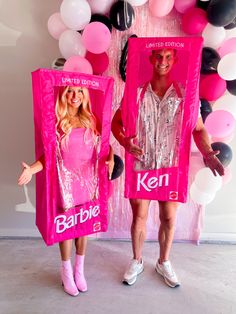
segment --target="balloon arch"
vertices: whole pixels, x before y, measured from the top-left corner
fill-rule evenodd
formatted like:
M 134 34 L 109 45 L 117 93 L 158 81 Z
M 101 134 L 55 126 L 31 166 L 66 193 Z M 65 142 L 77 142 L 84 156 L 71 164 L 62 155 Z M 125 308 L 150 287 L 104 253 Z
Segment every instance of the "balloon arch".
M 174 9 L 181 14 L 182 29 L 184 33 L 190 36 L 202 36 L 204 40 L 204 46 L 202 54 L 202 61 L 200 87 L 201 114 L 207 130 L 211 138 L 212 148 L 220 151 L 218 157 L 226 168 L 226 174 L 223 179 L 219 177 L 214 177 L 210 170 L 202 164 L 196 175 L 190 190 L 191 199 L 201 205 L 206 205 L 214 199 L 215 194 L 221 187 L 223 183 L 229 182 L 232 175 L 228 166 L 232 159 L 232 151 L 229 145 L 234 136 L 236 119 L 236 0 L 148 0 L 129 0 L 125 1 L 103 0 L 62 0 L 59 11 L 51 15 L 48 21 L 48 30 L 52 37 L 58 40 L 60 53 L 64 57 L 54 60 L 52 67 L 56 69 L 93 74 L 102 75 L 107 71 L 110 60 L 107 52 L 112 43 L 112 31 L 124 32 L 130 28 L 135 20 L 136 7 L 148 6 L 149 14 L 146 20 L 146 24 L 149 17 L 160 18 L 168 15 Z M 121 79 L 125 81 L 126 73 L 127 44 L 125 44 L 119 61 L 114 61 L 120 66 L 116 67 Z

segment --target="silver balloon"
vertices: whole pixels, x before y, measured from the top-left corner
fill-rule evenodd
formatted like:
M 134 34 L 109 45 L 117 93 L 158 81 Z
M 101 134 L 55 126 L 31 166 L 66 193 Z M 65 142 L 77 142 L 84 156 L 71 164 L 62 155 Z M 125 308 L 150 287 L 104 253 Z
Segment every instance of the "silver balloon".
M 52 62 L 52 66 L 51 64 L 52 69 L 59 70 L 63 70 L 64 64 L 66 61 L 66 59 L 62 58 L 58 58 L 56 59 Z

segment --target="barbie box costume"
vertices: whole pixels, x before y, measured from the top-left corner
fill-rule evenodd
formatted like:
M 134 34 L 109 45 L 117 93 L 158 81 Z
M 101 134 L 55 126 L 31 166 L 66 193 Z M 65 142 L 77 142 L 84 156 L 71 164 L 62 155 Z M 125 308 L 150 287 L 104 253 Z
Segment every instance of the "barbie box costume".
M 154 200 L 186 202 L 187 196 L 190 149 L 192 132 L 197 122 L 199 107 L 198 87 L 201 61 L 202 38 L 130 38 L 128 45 L 127 78 L 121 110 L 126 136 L 130 137 L 136 136 L 134 143 L 142 149 L 143 154 L 137 158 L 126 152 L 126 160 L 125 196 L 129 198 L 137 198 Z M 160 86 L 168 78 L 167 89 L 163 95 L 159 96 Z M 167 55 L 165 61 L 161 60 L 163 52 Z M 151 81 L 157 90 L 153 91 Z M 174 61 L 169 60 L 170 55 Z
M 108 177 L 107 168 L 105 164 L 109 151 L 109 143 L 111 119 L 111 105 L 113 85 L 113 79 L 106 77 L 100 77 L 91 75 L 44 69 L 40 69 L 32 73 L 34 109 L 35 137 L 36 160 L 44 155 L 45 164 L 43 171 L 36 174 L 36 224 L 45 242 L 49 245 L 69 239 L 107 230 Z M 58 96 L 60 90 L 70 86 L 78 86 L 87 91 L 92 114 L 96 117 L 97 134 L 90 128 L 72 128 L 64 141 L 62 140 L 63 136 L 58 129 L 58 113 L 62 109 L 56 110 Z

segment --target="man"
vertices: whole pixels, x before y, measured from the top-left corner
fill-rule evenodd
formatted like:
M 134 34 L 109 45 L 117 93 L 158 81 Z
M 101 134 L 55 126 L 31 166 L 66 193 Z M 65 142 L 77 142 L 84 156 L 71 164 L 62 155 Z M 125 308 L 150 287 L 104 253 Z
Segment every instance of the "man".
M 137 159 L 135 163 L 135 169 L 138 170 L 144 169 L 148 170 L 174 166 L 178 165 L 178 147 L 182 116 L 182 106 L 181 104 L 183 96 L 179 87 L 171 78 L 171 72 L 172 68 L 177 61 L 176 51 L 172 49 L 153 50 L 150 59 L 153 68 L 153 73 L 152 78 L 147 86 L 140 90 L 138 98 L 139 107 L 138 124 L 138 135 L 131 137 L 126 137 L 121 114 L 121 109 L 118 109 L 114 116 L 112 123 L 112 131 L 117 140 L 125 149 L 129 153 L 134 155 Z M 179 204 L 173 201 L 159 201 L 159 210 L 160 226 L 158 236 L 160 251 L 155 269 L 164 279 L 167 285 L 171 287 L 178 287 L 180 283 L 169 261 L 169 257 L 174 235 L 174 228 L 176 217 L 176 211 Z M 146 224 L 150 200 L 140 199 L 130 199 L 133 216 L 131 231 L 133 258 L 127 270 L 124 275 L 124 282 L 130 285 L 134 284 L 138 275 L 144 270 L 142 255 L 142 250 L 146 234 Z M 212 150 L 207 133 L 205 129 L 201 118 L 199 118 L 196 126 L 193 132 L 193 136 L 197 146 L 205 159 L 207 164 L 214 173 L 224 174 L 224 168 L 216 156 L 220 152 Z M 151 122 L 147 120 L 151 118 Z
M 145 84 L 138 92 L 138 96 L 139 112 L 137 124 L 137 134 L 138 146 L 142 148 L 143 154 L 138 159 L 135 164 L 135 170 L 149 170 L 178 166 L 178 157 L 182 118 L 182 102 L 184 93 L 179 84 L 171 79 L 171 70 L 177 59 L 176 54 L 176 50 L 154 50 L 150 58 L 151 63 L 153 66 L 153 76 L 152 81 Z M 163 63 L 163 57 L 165 60 Z

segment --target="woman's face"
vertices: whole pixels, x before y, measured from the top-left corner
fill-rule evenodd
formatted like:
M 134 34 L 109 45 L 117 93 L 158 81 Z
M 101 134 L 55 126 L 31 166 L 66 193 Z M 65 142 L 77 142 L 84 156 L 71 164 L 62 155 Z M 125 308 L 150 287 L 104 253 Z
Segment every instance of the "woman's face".
M 80 106 L 83 100 L 83 96 L 84 97 L 82 88 L 80 87 L 72 86 L 74 87 L 69 87 L 69 88 L 66 94 L 67 104 L 72 107 L 78 109 Z

